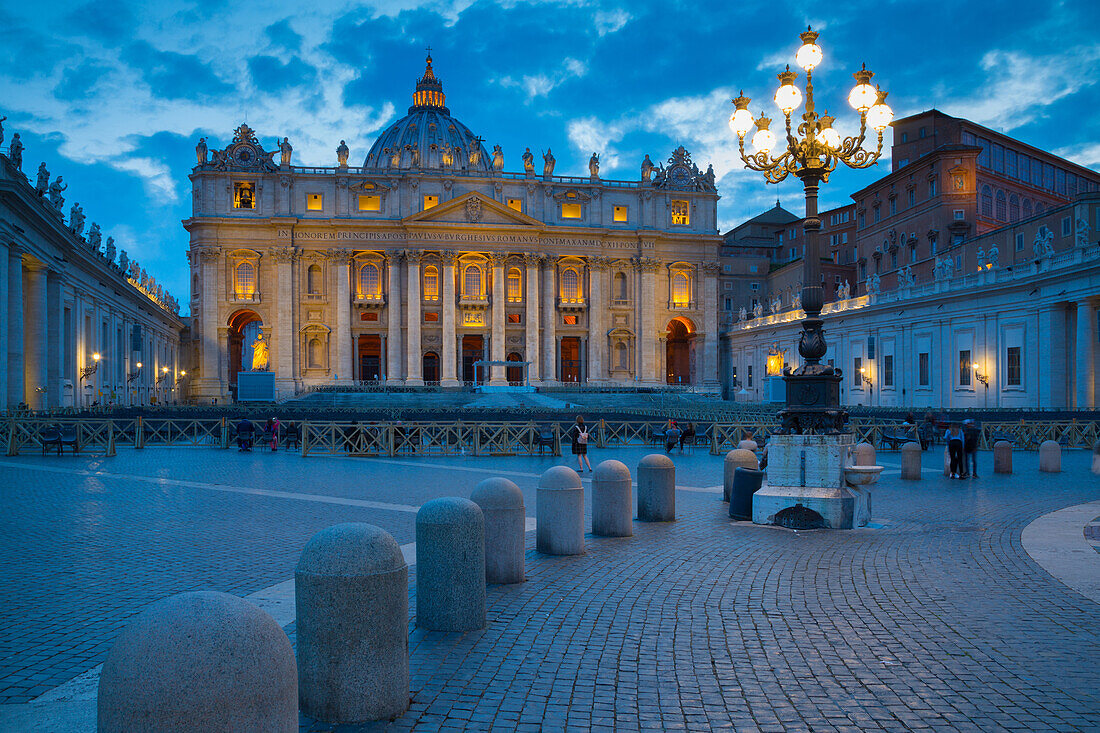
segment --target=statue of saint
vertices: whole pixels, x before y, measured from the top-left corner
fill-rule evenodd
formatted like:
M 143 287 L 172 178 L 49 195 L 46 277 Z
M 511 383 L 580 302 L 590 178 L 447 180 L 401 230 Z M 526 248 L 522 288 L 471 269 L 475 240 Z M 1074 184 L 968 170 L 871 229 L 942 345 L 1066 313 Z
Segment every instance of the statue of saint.
M 801 310 L 801 294 L 800 290 L 793 294 L 792 299 L 792 308 L 795 310 Z
M 880 277 L 877 273 L 873 273 L 869 279 L 868 288 L 868 293 L 876 295 L 880 292 Z
M 85 223 L 85 217 L 82 208 L 77 201 L 70 209 L 70 229 L 78 236 L 82 236 Z
M 708 190 L 712 190 L 716 189 L 716 176 L 712 164 L 708 164 L 707 172 L 702 176 L 708 187 Z
M 21 171 L 22 161 L 22 155 L 24 147 L 19 133 L 15 133 L 11 142 L 9 152 L 9 159 L 14 166 Z
M 589 166 L 590 176 L 595 179 L 599 177 L 599 157 L 597 153 L 593 152 L 588 164 Z
M 757 302 L 753 309 L 753 314 L 755 318 L 761 318 L 763 315 L 763 306 L 761 302 Z
M 528 146 L 522 156 L 523 165 L 525 173 L 533 174 L 534 170 L 534 157 Z
M 544 162 L 544 176 L 548 178 L 552 176 L 556 162 L 555 158 L 552 154 L 551 149 L 548 148 L 546 152 L 543 154 Z
M 67 190 L 67 185 L 63 183 L 63 177 L 59 175 L 49 186 L 49 192 L 50 202 L 59 213 L 61 211 L 64 203 L 63 191 Z
M 641 165 L 641 181 L 645 183 L 651 183 L 652 173 L 655 167 L 648 154 L 646 154 Z
M 340 140 L 340 144 L 336 150 L 339 167 L 347 167 L 347 163 L 350 151 L 344 140 Z
M 127 271 L 129 263 L 129 258 L 127 252 L 123 249 L 119 254 L 118 267 L 123 271 L 124 275 Z M 113 246 L 113 240 L 109 237 L 109 241 Z
M 289 166 L 291 163 L 292 151 L 293 149 L 286 136 L 278 145 L 281 152 L 281 166 Z
M 50 174 L 46 167 L 46 163 L 41 161 L 37 174 L 36 192 L 41 196 L 46 196 L 49 188 L 49 178 Z
M 5 116 L 0 118 L 0 145 L 2 145 L 4 138 L 3 122 L 9 119 Z
M 981 270 L 985 268 L 986 261 L 986 257 L 985 252 L 983 247 L 979 246 L 976 254 L 977 264 L 978 269 Z
M 108 236 L 106 241 L 105 254 L 107 261 L 113 263 L 116 251 L 116 248 L 114 240 L 112 236 Z M 124 252 L 122 256 L 126 256 Z
M 98 223 L 93 222 L 90 227 L 87 239 L 88 246 L 95 251 L 98 251 L 101 244 L 101 231 Z
M 268 345 L 264 338 L 262 331 L 259 331 L 252 345 L 253 352 L 252 365 L 252 371 L 268 371 L 269 359 L 269 354 Z
M 747 320 L 747 311 L 745 306 L 741 306 L 739 310 L 738 317 L 738 321 L 743 321 Z
M 991 247 L 988 253 L 988 261 L 990 265 L 994 268 L 998 267 L 999 253 L 998 246 L 994 243 Z
M 206 165 L 207 159 L 208 149 L 205 137 L 200 137 L 195 149 L 196 151 L 197 164 L 200 166 Z
M 504 158 L 502 150 L 499 145 L 494 145 L 493 154 L 493 169 L 496 171 L 502 171 L 504 166 Z

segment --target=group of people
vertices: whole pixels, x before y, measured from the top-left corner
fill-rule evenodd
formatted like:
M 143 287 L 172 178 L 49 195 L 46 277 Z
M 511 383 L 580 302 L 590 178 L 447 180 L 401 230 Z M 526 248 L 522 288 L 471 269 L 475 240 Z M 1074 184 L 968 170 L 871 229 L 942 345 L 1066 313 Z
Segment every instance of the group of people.
M 272 452 L 277 452 L 281 437 L 285 438 L 287 447 L 297 448 L 299 444 L 299 434 L 298 427 L 292 422 L 288 422 L 284 430 L 278 416 L 267 419 L 259 439 L 264 444 L 268 444 Z M 250 419 L 245 417 L 238 422 L 236 427 L 238 450 L 242 452 L 251 452 L 254 444 L 256 433 L 256 427 Z
M 959 479 L 978 478 L 977 467 L 977 454 L 981 431 L 973 419 L 966 419 L 962 423 L 954 422 L 950 423 L 944 435 L 949 457 L 949 467 L 950 477 Z
M 590 438 L 589 430 L 582 415 L 578 415 L 573 426 L 568 431 L 572 453 L 577 459 L 578 473 L 583 473 L 587 467 L 588 472 L 593 470 L 587 455 L 587 450 Z M 676 420 L 669 420 L 664 433 L 664 437 L 666 453 L 671 454 L 672 450 L 678 445 L 682 453 L 685 443 L 690 445 L 696 436 L 695 425 L 689 421 L 684 428 L 680 428 Z

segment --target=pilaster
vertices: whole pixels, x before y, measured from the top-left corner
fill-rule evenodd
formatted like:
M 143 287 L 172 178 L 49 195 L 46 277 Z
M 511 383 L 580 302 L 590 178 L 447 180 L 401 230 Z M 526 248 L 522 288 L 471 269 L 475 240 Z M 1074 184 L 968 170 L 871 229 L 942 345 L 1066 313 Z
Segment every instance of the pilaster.
M 492 275 L 492 294 L 491 361 L 503 361 L 505 357 L 505 307 L 504 256 L 493 252 L 489 257 Z M 505 366 L 492 365 L 490 369 L 490 385 L 498 386 L 507 385 Z
M 407 338 L 406 350 L 407 363 L 406 370 L 407 376 L 405 384 L 417 386 L 423 384 L 422 368 L 421 311 L 420 269 L 423 252 L 419 250 L 406 250 L 405 255 L 407 271 Z
M 458 257 L 454 251 L 443 251 L 442 256 L 442 313 L 443 329 L 441 367 L 441 386 L 457 386 L 461 383 L 457 378 L 456 308 L 455 271 Z
M 529 380 L 531 384 L 536 384 L 541 381 L 539 331 L 540 316 L 539 305 L 539 265 L 541 258 L 534 254 L 529 254 L 524 257 L 526 285 L 525 305 L 526 309 L 525 320 L 525 360 L 530 362 L 528 369 Z
M 542 258 L 543 272 L 543 287 L 542 306 L 543 310 L 542 327 L 542 380 L 544 384 L 552 384 L 558 382 L 558 361 L 557 357 L 558 349 L 556 334 L 557 311 L 556 306 L 556 257 L 548 255 Z
M 402 289 L 401 284 L 401 258 L 397 252 L 392 252 L 388 258 L 387 326 L 385 345 L 386 371 L 387 378 L 386 383 L 390 385 L 402 384 L 401 344 Z

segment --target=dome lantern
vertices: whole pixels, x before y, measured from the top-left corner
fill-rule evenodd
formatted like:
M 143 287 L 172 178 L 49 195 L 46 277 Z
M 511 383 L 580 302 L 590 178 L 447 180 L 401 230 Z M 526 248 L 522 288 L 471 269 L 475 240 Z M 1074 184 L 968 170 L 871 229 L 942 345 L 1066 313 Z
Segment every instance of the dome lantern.
M 432 66 L 432 59 L 429 53 L 426 59 L 426 69 L 422 77 L 418 80 L 413 98 L 413 106 L 409 108 L 409 113 L 419 109 L 441 109 L 446 113 L 450 113 L 445 106 L 445 96 L 442 89 L 442 82 L 434 74 Z

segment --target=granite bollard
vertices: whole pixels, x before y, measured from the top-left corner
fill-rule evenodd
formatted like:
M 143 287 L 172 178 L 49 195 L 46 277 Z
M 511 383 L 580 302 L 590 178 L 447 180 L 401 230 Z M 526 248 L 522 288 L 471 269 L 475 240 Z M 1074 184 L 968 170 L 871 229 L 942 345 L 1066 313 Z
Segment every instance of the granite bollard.
M 1091 470 L 1092 474 L 1100 475 L 1100 440 L 1093 446 L 1093 452 Z
M 747 450 L 753 452 L 757 451 L 759 447 L 755 440 L 746 438 L 740 441 L 737 446 L 737 449 L 743 450 Z
M 675 521 L 675 467 L 673 462 L 668 456 L 661 454 L 650 454 L 640 460 L 638 470 L 638 520 L 650 522 Z
M 867 442 L 862 442 L 853 447 L 852 453 L 852 465 L 859 466 L 872 466 L 877 465 L 877 455 L 876 450 L 872 444 Z
M 104 662 L 98 689 L 97 729 L 102 733 L 153 731 L 188 733 L 195 731 L 265 731 L 291 733 L 298 731 L 298 685 L 294 654 L 289 639 L 277 622 L 260 608 L 236 596 L 214 592 L 191 592 L 175 595 L 152 604 L 133 619 L 117 637 Z
M 326 528 L 313 536 L 302 551 L 295 572 L 295 597 L 300 708 L 307 716 L 326 722 L 360 722 L 386 720 L 401 714 L 408 708 L 410 684 L 408 650 L 408 568 L 397 542 L 383 529 L 366 523 L 345 523 Z
M 482 510 L 485 522 L 485 548 L 486 582 L 493 584 L 507 584 L 523 582 L 525 578 L 525 543 L 526 519 L 523 493 L 515 483 L 505 478 L 493 477 L 481 481 L 475 488 L 470 497 Z
M 618 460 L 605 460 L 596 466 L 592 486 L 592 531 L 594 535 L 612 537 L 626 537 L 632 535 L 633 520 L 632 511 L 632 482 L 629 468 Z
M 920 444 L 916 442 L 907 442 L 901 446 L 901 479 L 906 480 L 919 480 L 922 478 L 921 473 L 921 466 L 922 450 Z
M 1061 447 L 1056 441 L 1048 440 L 1039 445 L 1039 470 L 1042 472 L 1061 472 Z
M 550 555 L 574 555 L 584 553 L 584 491 L 580 477 L 574 470 L 566 466 L 555 466 L 542 473 L 537 489 L 536 526 L 536 547 L 539 552 Z
M 437 631 L 470 631 L 484 628 L 486 624 L 485 526 L 483 513 L 477 504 L 465 498 L 447 497 L 430 501 L 421 506 L 416 515 L 416 550 L 417 564 L 416 587 L 416 626 Z
M 738 448 L 730 451 L 726 455 L 724 461 L 723 501 L 729 502 L 733 486 L 735 471 L 738 467 L 755 470 L 759 470 L 759 463 L 755 454 L 750 450 Z
M 996 474 L 1011 474 L 1013 471 L 1013 449 L 1010 442 L 1003 440 L 999 440 L 994 443 L 993 450 L 993 472 Z

